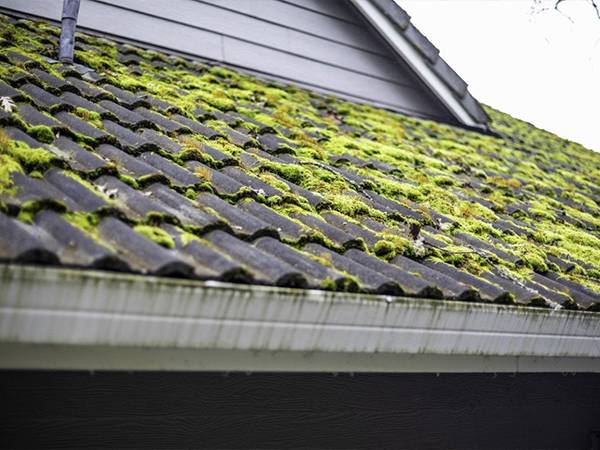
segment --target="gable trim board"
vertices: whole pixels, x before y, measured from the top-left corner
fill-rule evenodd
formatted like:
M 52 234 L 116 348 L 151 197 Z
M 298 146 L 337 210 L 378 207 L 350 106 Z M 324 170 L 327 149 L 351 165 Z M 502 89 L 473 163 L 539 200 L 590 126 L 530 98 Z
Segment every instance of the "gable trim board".
M 439 57 L 439 52 L 410 22 L 409 16 L 392 0 L 351 0 L 360 13 L 375 27 L 392 47 L 411 67 L 420 78 L 452 113 L 460 123 L 475 128 L 484 128 L 488 120 L 487 116 L 479 104 L 468 92 L 466 83 Z M 422 43 L 418 47 L 409 41 L 410 32 L 416 36 L 412 40 Z
M 210 61 L 215 61 L 270 78 L 307 87 L 314 90 L 386 108 L 418 117 L 484 130 L 487 118 L 477 103 L 467 92 L 464 98 L 469 99 L 482 115 L 483 119 L 464 120 L 438 94 L 418 73 L 414 73 L 415 66 L 386 42 L 363 18 L 359 9 L 355 12 L 350 0 L 341 5 L 357 17 L 353 22 L 327 15 L 332 27 L 356 28 L 356 33 L 345 30 L 342 34 L 343 39 L 338 41 L 318 36 L 312 28 L 308 30 L 296 30 L 288 23 L 279 24 L 254 12 L 238 8 L 231 9 L 227 2 L 215 0 L 181 2 L 190 13 L 194 12 L 199 17 L 181 17 L 180 7 L 167 14 L 159 14 L 163 4 L 156 1 L 140 2 L 105 0 L 88 0 L 83 2 L 78 27 L 127 42 L 140 43 L 146 47 L 162 49 Z M 56 21 L 60 20 L 60 0 L 32 0 L 25 2 L 14 0 L 0 0 L 0 7 L 11 13 L 23 13 Z M 230 26 L 220 26 L 224 14 L 230 15 L 228 22 L 243 21 L 238 30 L 253 29 L 252 22 L 261 23 L 270 28 L 261 33 L 232 31 Z M 345 38 L 360 32 L 374 41 L 359 47 Z M 274 1 L 273 5 L 297 10 L 318 17 L 316 12 L 291 3 Z M 207 24 L 198 22 L 199 18 L 209 13 L 217 16 Z M 466 86 L 439 57 L 434 67 L 443 66 Z M 125 29 L 122 25 L 125 20 L 136 25 Z M 120 20 L 107 20 L 112 15 L 124 18 Z M 268 36 L 272 34 L 272 38 L 262 40 L 256 36 Z M 155 33 L 147 33 L 151 27 Z
M 328 292 L 170 279 L 89 271 L 6 265 L 1 270 L 0 317 L 0 368 L 159 370 L 247 370 L 316 371 L 533 372 L 600 372 L 600 324 L 596 313 L 507 306 Z M 52 358 L 41 357 L 49 346 L 53 348 Z

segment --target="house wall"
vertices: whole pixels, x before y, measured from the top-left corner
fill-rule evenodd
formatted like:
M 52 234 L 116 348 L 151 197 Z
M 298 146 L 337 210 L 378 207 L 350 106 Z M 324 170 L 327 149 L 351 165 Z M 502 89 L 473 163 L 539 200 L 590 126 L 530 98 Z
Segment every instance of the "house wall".
M 428 449 L 598 449 L 598 440 L 592 445 L 593 433 L 600 433 L 600 374 L 545 373 L 531 374 L 474 374 L 259 373 L 4 371 L 0 373 L 0 448 L 279 448 Z
M 413 114 L 448 121 L 453 121 L 444 106 L 428 92 L 403 62 L 396 57 L 384 41 L 374 34 L 367 24 L 348 2 L 312 0 L 179 0 L 82 0 L 79 21 L 80 27 L 165 49 L 225 63 L 340 95 L 377 104 Z M 0 0 L 0 7 L 55 20 L 60 20 L 62 0 Z

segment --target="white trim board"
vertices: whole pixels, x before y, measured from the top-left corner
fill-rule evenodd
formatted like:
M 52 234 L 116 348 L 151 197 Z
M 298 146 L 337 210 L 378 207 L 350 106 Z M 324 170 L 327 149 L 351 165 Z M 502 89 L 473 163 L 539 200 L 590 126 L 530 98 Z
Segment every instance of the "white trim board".
M 337 371 L 424 371 L 437 372 L 460 371 L 541 371 L 558 372 L 577 371 L 600 372 L 600 314 L 596 313 L 379 296 L 183 280 L 68 269 L 5 265 L 0 267 L 0 368 L 72 368 L 129 370 L 251 370 Z M 44 359 L 36 349 L 49 351 Z
M 354 5 L 371 24 L 380 32 L 383 37 L 414 71 L 419 77 L 431 90 L 435 95 L 451 112 L 460 123 L 471 127 L 482 128 L 482 124 L 475 122 L 469 113 L 460 103 L 455 97 L 450 89 L 427 64 L 422 55 L 411 45 L 397 28 L 395 24 L 381 11 L 377 7 L 374 3 L 369 0 L 351 0 Z

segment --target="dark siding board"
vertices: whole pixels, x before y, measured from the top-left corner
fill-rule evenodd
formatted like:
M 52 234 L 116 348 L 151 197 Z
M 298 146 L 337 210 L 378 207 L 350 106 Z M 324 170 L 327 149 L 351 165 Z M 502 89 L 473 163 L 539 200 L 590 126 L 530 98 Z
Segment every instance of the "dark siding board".
M 509 449 L 590 449 L 590 433 L 600 431 L 600 374 L 439 374 L 293 374 L 259 373 L 249 374 L 138 372 L 85 372 L 3 371 L 0 375 L 0 446 L 13 448 L 88 447 L 217 448 L 298 448 Z
M 402 61 L 393 62 L 394 56 L 380 39 L 369 32 L 366 24 L 359 17 L 356 24 L 332 17 L 335 10 L 343 7 L 344 3 L 334 2 L 336 6 L 322 4 L 323 13 L 314 11 L 320 3 L 305 0 L 301 1 L 312 4 L 311 9 L 276 0 L 258 0 L 234 2 L 230 0 L 172 0 L 166 9 L 162 0 L 149 0 L 142 2 L 135 0 L 82 0 L 79 25 L 84 28 L 165 49 L 226 63 L 280 79 L 286 79 L 317 90 L 331 92 L 344 97 L 372 103 L 411 114 L 433 118 L 444 121 L 452 121 L 447 111 L 421 84 Z M 56 20 L 60 17 L 62 0 L 0 0 L 0 6 Z M 346 41 L 369 45 L 387 56 L 383 56 L 318 37 L 327 33 L 347 37 Z M 294 24 L 302 27 L 304 32 L 288 28 Z M 200 26 L 213 27 L 208 31 Z M 348 14 L 356 14 L 349 7 Z
M 302 8 L 275 0 L 259 0 L 243 1 L 221 0 L 192 0 L 196 2 L 215 5 L 242 13 L 260 20 L 278 24 L 286 27 L 332 40 L 365 50 L 379 53 L 381 50 L 370 34 L 362 25 L 349 23 L 345 21 L 339 20 Z
M 326 15 L 355 24 L 359 24 L 360 22 L 357 17 L 347 5 L 344 0 L 332 0 L 328 1 L 318 0 L 278 0 L 281 2 L 298 6 L 321 14 Z
M 225 37 L 224 42 L 224 58 L 226 62 L 243 67 L 250 67 L 255 70 L 265 73 L 276 73 L 280 76 L 296 81 L 301 81 L 336 92 L 349 93 L 356 97 L 392 105 L 397 105 L 407 110 L 425 114 L 435 114 L 436 110 L 433 106 L 424 103 L 426 93 L 417 90 L 386 81 L 354 73 L 288 54 L 281 53 L 276 55 L 274 51 L 264 47 Z
M 305 57 L 331 65 L 407 85 L 415 85 L 409 74 L 400 68 L 395 60 L 388 55 L 384 56 L 368 52 L 310 35 L 275 24 L 269 23 L 216 6 L 185 0 L 176 8 L 164 8 L 164 0 L 146 0 L 142 3 L 137 0 L 101 0 L 105 3 L 161 18 L 230 37 Z M 204 50 L 203 43 L 197 42 L 197 53 L 201 54 Z

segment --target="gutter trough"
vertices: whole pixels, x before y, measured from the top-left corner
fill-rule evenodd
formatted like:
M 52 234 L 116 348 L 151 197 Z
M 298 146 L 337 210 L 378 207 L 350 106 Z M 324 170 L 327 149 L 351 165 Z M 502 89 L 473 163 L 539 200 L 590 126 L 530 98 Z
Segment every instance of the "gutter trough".
M 1 265 L 0 273 L 0 368 L 113 370 L 276 371 L 421 372 L 600 372 L 600 317 L 598 313 L 344 293 L 171 279 L 104 272 L 12 265 Z

